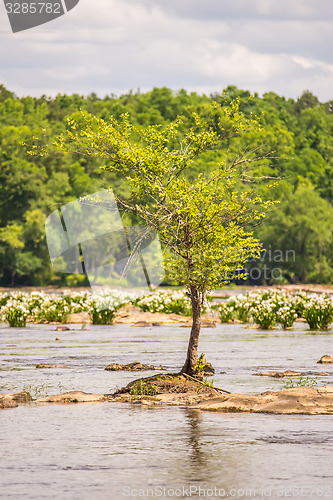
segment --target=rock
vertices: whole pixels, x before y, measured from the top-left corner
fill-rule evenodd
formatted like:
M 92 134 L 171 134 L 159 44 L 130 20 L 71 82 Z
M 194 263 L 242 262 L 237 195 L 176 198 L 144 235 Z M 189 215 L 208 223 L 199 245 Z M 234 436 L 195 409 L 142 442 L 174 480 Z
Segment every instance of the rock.
M 201 327 L 204 328 L 216 328 L 216 322 L 213 320 L 206 319 L 202 319 L 201 323 Z
M 70 367 L 66 365 L 53 365 L 46 363 L 40 363 L 36 365 L 36 368 L 41 369 L 69 369 Z
M 0 409 L 12 408 L 16 408 L 17 407 L 19 403 L 24 403 L 28 402 L 32 400 L 31 395 L 27 392 L 19 392 L 21 393 L 4 394 L 0 394 Z
M 313 373 L 311 372 L 300 372 L 289 370 L 285 370 L 287 371 L 281 372 L 275 371 L 254 373 L 253 375 L 258 376 L 268 376 L 276 378 L 290 377 L 305 376 L 328 376 L 331 374 L 324 372 Z
M 326 364 L 328 364 L 333 363 L 333 357 L 332 357 L 328 355 L 325 355 L 321 357 L 319 361 L 317 361 L 317 363 Z
M 215 370 L 211 363 L 207 362 L 203 368 L 203 374 L 206 375 L 211 375 L 215 374 Z
M 88 312 L 82 312 L 80 313 L 73 313 L 69 316 L 68 323 L 73 324 L 91 324 L 92 322 L 91 318 Z
M 287 371 L 281 372 L 276 371 L 262 372 L 255 373 L 252 375 L 259 376 L 268 376 L 276 378 L 291 377 L 296 376 L 300 376 L 305 375 L 301 372 L 298 372 L 290 370 L 285 370 Z
M 132 324 L 136 326 L 151 326 L 155 323 L 161 323 L 162 325 L 175 324 L 179 324 L 183 323 L 191 326 L 192 322 L 191 318 L 179 315 L 173 314 L 159 313 L 141 312 L 137 312 L 133 309 L 130 313 L 123 311 L 119 311 L 114 321 L 114 324 Z
M 0 409 L 3 409 L 14 408 L 18 407 L 18 403 L 13 400 L 12 399 L 7 397 L 7 395 L 0 395 Z
M 106 401 L 107 398 L 102 394 L 97 394 L 87 393 L 79 391 L 73 391 L 65 393 L 37 399 L 35 403 L 76 403 L 97 402 L 101 402 Z
M 156 322 L 154 322 L 153 321 L 152 326 L 163 326 L 163 322 L 158 322 L 160 321 Z
M 201 402 L 197 404 L 191 405 L 191 408 L 229 413 L 233 412 L 267 413 L 276 414 L 333 414 L 333 387 L 327 385 L 317 389 L 310 387 L 301 387 L 282 390 L 278 392 L 267 392 L 257 395 L 245 395 L 234 393 L 227 395 L 221 395 Z
M 70 328 L 64 325 L 61 325 L 57 326 L 55 331 L 70 331 Z
M 122 370 L 127 371 L 134 371 L 155 370 L 165 370 L 165 369 L 162 365 L 158 368 L 152 365 L 148 365 L 138 362 L 134 362 L 124 365 L 123 364 L 113 363 L 109 365 L 105 368 L 105 370 L 112 371 L 118 371 Z

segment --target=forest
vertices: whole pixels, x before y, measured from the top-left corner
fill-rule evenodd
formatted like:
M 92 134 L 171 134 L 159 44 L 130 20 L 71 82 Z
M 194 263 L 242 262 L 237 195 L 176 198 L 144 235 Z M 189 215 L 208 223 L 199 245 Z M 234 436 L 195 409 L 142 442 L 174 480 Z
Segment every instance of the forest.
M 127 112 L 132 122 L 141 127 L 157 124 L 165 126 L 179 115 L 189 116 L 193 111 L 204 116 L 206 107 L 213 101 L 222 107 L 239 97 L 244 116 L 259 115 L 263 131 L 260 136 L 261 145 L 256 134 L 236 141 L 237 149 L 244 151 L 261 146 L 274 153 L 260 170 L 263 175 L 279 179 L 274 190 L 274 198 L 279 201 L 270 212 L 266 221 L 255 229 L 255 234 L 263 243 L 264 249 L 260 258 L 246 263 L 247 281 L 241 281 L 235 276 L 235 283 L 263 285 L 295 283 L 333 283 L 333 100 L 323 103 L 308 90 L 295 100 L 269 92 L 261 96 L 230 86 L 209 96 L 183 90 L 176 91 L 166 88 L 155 88 L 149 92 L 132 91 L 119 97 L 111 94 L 101 98 L 93 93 L 88 96 L 59 94 L 55 97 L 19 97 L 0 84 L 0 286 L 30 285 L 39 286 L 52 285 L 71 286 L 88 284 L 83 274 L 60 274 L 52 269 L 45 236 L 45 219 L 57 208 L 84 195 L 110 187 L 124 197 L 130 196 L 127 184 L 117 174 L 104 171 L 101 159 L 70 154 L 29 155 L 27 151 L 40 141 L 50 141 L 66 129 L 68 117 L 77 116 L 82 110 L 107 120 L 110 115 L 119 118 Z M 203 158 L 194 163 L 189 175 L 207 172 L 227 154 L 232 155 L 234 146 L 226 144 L 224 151 L 211 151 Z M 263 197 L 267 196 L 264 186 L 258 188 Z M 175 284 L 166 276 L 164 284 Z

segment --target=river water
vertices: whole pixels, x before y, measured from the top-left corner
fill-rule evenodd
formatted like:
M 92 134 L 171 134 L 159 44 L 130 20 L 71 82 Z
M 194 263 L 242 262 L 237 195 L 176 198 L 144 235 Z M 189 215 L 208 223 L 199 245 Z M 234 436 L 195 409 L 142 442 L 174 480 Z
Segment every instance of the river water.
M 33 403 L 0 412 L 0 498 L 13 499 L 105 499 L 116 500 L 124 498 L 295 498 L 333 498 L 333 416 L 301 416 L 199 412 L 179 407 L 152 407 L 106 402 L 93 404 L 67 405 L 37 405 Z M 137 377 L 136 373 L 104 371 L 105 366 L 113 362 L 126 363 L 136 361 L 157 365 L 163 364 L 169 372 L 178 371 L 184 360 L 189 330 L 178 326 L 136 327 L 126 325 L 94 326 L 81 330 L 79 325 L 72 325 L 69 332 L 55 332 L 55 325 L 30 325 L 26 328 L 16 329 L 0 325 L 0 392 L 7 393 L 28 389 L 34 397 L 74 390 L 102 393 L 110 393 Z M 253 376 L 256 371 L 281 370 L 290 369 L 309 372 L 326 371 L 330 376 L 316 378 L 318 385 L 333 384 L 333 366 L 317 365 L 317 360 L 324 354 L 332 354 L 332 333 L 311 333 L 303 323 L 297 323 L 294 330 L 285 332 L 279 329 L 268 332 L 245 328 L 241 325 L 219 325 L 213 329 L 203 329 L 199 349 L 215 367 L 214 384 L 228 390 L 247 393 L 281 389 L 283 385 L 280 380 Z M 67 364 L 69 369 L 36 369 L 36 363 Z

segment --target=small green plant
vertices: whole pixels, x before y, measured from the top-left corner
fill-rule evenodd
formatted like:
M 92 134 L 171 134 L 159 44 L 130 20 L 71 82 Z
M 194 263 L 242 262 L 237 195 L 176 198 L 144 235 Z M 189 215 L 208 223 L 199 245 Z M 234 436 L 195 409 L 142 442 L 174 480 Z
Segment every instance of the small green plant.
M 222 304 L 219 308 L 218 313 L 219 311 L 219 316 L 221 323 L 227 323 L 235 317 L 235 312 L 233 306 L 232 306 L 228 304 Z
M 287 389 L 301 387 L 312 387 L 318 384 L 318 379 L 316 378 L 311 378 L 307 376 L 306 377 L 300 376 L 298 380 L 293 380 L 290 378 L 281 382 L 284 384 L 284 389 Z
M 214 388 L 214 382 L 213 380 L 209 381 L 206 377 L 203 381 L 203 385 L 210 388 Z
M 42 383 L 42 384 L 34 386 L 30 385 L 26 387 L 24 387 L 24 392 L 25 392 L 30 395 L 31 399 L 35 400 L 39 398 L 48 397 L 48 392 L 47 392 L 50 387 Z
M 112 325 L 115 317 L 116 315 L 116 311 L 108 309 L 100 310 L 93 309 L 90 314 L 91 315 L 92 323 L 95 325 Z
M 61 382 L 58 382 L 58 387 L 61 394 L 64 389 L 64 386 L 62 386 Z
M 157 394 L 157 390 L 155 386 L 153 384 L 149 383 L 145 384 L 142 380 L 138 380 L 130 389 L 130 395 L 133 396 L 153 396 Z
M 207 361 L 203 352 L 198 359 L 197 362 L 195 372 L 199 374 L 202 372 L 207 363 Z

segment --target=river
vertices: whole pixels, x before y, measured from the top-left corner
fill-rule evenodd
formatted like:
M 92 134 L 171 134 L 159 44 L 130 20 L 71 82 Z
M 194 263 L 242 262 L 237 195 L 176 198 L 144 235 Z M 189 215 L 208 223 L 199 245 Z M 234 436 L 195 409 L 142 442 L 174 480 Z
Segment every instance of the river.
M 61 405 L 38 405 L 31 403 L 0 412 L 0 497 L 8 499 L 81 499 L 164 498 L 283 498 L 288 497 L 333 498 L 333 416 L 226 414 L 193 411 L 185 407 L 145 406 L 106 402 L 93 404 Z M 34 397 L 74 390 L 102 393 L 110 393 L 138 376 L 134 373 L 104 371 L 105 366 L 113 362 L 125 363 L 136 361 L 157 365 L 163 364 L 169 371 L 177 371 L 184 361 L 189 329 L 176 326 L 136 327 L 127 325 L 103 326 L 88 325 L 83 331 L 79 325 L 71 325 L 72 331 L 57 333 L 55 325 L 30 325 L 26 328 L 10 328 L 0 325 L 0 393 L 9 393 L 28 389 Z M 317 378 L 318 385 L 333 384 L 333 365 L 319 365 L 315 362 L 324 354 L 332 354 L 332 333 L 310 332 L 304 323 L 296 323 L 294 331 L 273 330 L 268 332 L 245 328 L 241 325 L 224 325 L 203 329 L 199 349 L 215 367 L 214 384 L 228 390 L 245 393 L 277 390 L 284 387 L 280 379 L 252 376 L 257 371 L 290 369 L 309 372 L 326 371 L 330 376 Z M 69 369 L 35 369 L 39 362 L 68 365 Z

